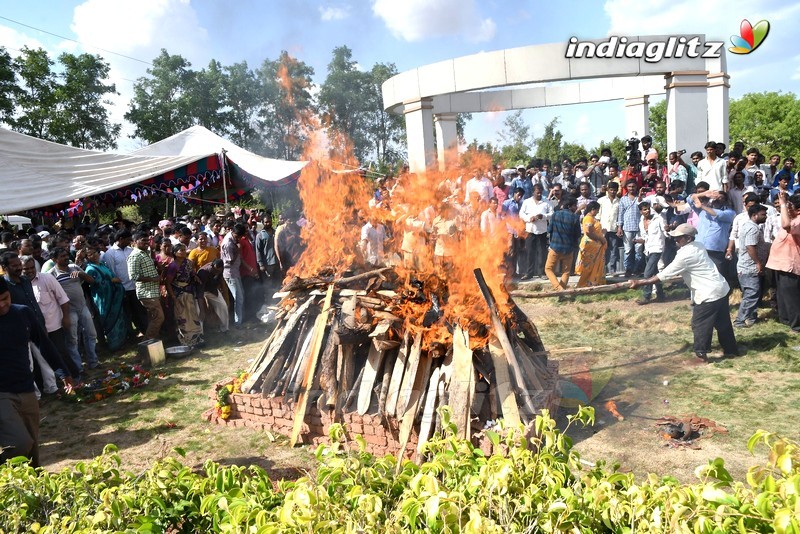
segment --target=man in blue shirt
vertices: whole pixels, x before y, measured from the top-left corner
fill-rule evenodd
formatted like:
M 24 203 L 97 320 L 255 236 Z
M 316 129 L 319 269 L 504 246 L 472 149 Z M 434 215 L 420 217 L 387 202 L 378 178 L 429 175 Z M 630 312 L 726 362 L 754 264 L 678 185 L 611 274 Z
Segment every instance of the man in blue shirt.
M 773 176 L 773 180 L 772 187 L 777 189 L 781 177 L 786 176 L 787 185 L 789 183 L 790 189 L 794 181 L 793 178 L 793 169 L 795 164 L 795 160 L 791 157 L 784 158 L 783 168 L 779 171 Z
M 713 190 L 703 192 L 693 194 L 690 198 L 690 204 L 693 210 L 698 214 L 697 241 L 704 245 L 711 259 L 723 277 L 730 278 L 729 259 L 725 257 L 733 220 L 736 214 L 729 206 L 727 193 Z
M 630 277 L 633 273 L 643 271 L 643 255 L 641 246 L 635 243 L 639 228 L 640 213 L 637 205 L 643 200 L 635 179 L 629 179 L 625 184 L 626 194 L 620 200 L 617 223 L 617 236 L 623 239 L 625 276 Z
M 504 201 L 502 207 L 502 214 L 508 221 L 507 227 L 510 234 L 511 243 L 508 251 L 505 257 L 505 262 L 508 276 L 512 277 L 516 275 L 519 262 L 519 271 L 521 275 L 524 268 L 524 248 L 525 238 L 520 235 L 525 225 L 519 220 L 519 213 L 523 201 L 524 191 L 522 188 L 512 189 L 512 196 Z
M 552 215 L 549 226 L 550 236 L 550 243 L 545 268 L 545 274 L 556 291 L 566 289 L 571 271 L 574 255 L 577 250 L 581 236 L 581 228 L 580 217 L 577 213 L 577 201 L 573 196 L 563 202 L 561 208 Z M 555 275 L 556 270 L 560 271 L 560 280 Z

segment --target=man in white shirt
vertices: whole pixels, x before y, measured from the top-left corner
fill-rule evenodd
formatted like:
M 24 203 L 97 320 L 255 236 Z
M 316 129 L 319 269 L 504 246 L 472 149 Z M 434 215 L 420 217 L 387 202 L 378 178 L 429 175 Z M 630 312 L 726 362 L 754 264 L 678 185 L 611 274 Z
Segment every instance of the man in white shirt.
M 114 237 L 115 243 L 105 251 L 102 261 L 114 274 L 121 282 L 125 291 L 125 296 L 123 302 L 123 307 L 128 315 L 132 320 L 134 325 L 139 332 L 145 332 L 147 325 L 147 312 L 141 304 L 136 296 L 135 282 L 130 279 L 127 262 L 128 258 L 133 251 L 130 245 L 132 241 L 132 235 L 130 231 L 122 229 Z
M 367 263 L 373 266 L 383 265 L 384 261 L 384 244 L 387 238 L 386 229 L 378 220 L 376 216 L 372 215 L 367 223 L 361 228 L 361 247 L 364 258 Z
M 552 205 L 542 198 L 543 194 L 543 188 L 540 183 L 533 186 L 533 196 L 523 201 L 519 214 L 520 218 L 525 222 L 527 235 L 525 245 L 527 260 L 526 269 L 521 279 L 526 280 L 536 276 L 544 277 L 544 266 L 547 255 L 547 231 L 548 223 L 553 213 Z
M 717 156 L 717 144 L 710 140 L 705 146 L 707 157 L 697 164 L 697 172 L 696 183 L 703 182 L 709 183 L 709 190 L 721 191 L 725 189 L 728 181 L 726 170 L 726 162 L 722 158 Z
M 639 237 L 635 241 L 644 245 L 644 253 L 646 257 L 646 264 L 643 277 L 650 278 L 657 274 L 659 262 L 664 249 L 666 235 L 664 218 L 659 214 L 654 214 L 653 206 L 648 201 L 642 201 L 638 206 L 641 216 L 639 220 Z M 648 304 L 652 297 L 653 285 L 645 285 L 643 289 L 642 298 L 636 302 L 641 305 Z M 663 302 L 664 296 L 662 284 L 659 282 L 654 284 L 656 292 L 656 302 Z
M 491 181 L 483 175 L 479 169 L 474 169 L 472 172 L 472 176 L 467 182 L 465 188 L 466 189 L 464 201 L 465 205 L 469 200 L 472 192 L 477 192 L 481 201 L 487 203 L 494 195 L 493 191 L 494 187 Z
M 618 196 L 619 186 L 618 182 L 609 182 L 607 186 L 606 195 L 598 199 L 600 206 L 600 211 L 598 216 L 608 244 L 606 252 L 606 270 L 607 274 L 614 274 L 624 270 L 621 254 L 622 248 L 622 238 L 617 235 L 616 230 L 620 201 Z
M 711 347 L 713 331 L 717 330 L 718 337 L 724 356 L 738 356 L 739 354 L 734 332 L 730 317 L 728 295 L 730 288 L 726 280 L 719 272 L 701 243 L 695 241 L 697 230 L 686 222 L 667 234 L 675 239 L 679 250 L 672 262 L 663 270 L 653 277 L 630 281 L 630 288 L 635 288 L 657 283 L 676 276 L 682 276 L 684 283 L 690 288 L 693 307 L 691 324 L 693 332 L 695 356 L 707 362 L 707 355 Z
M 68 356 L 66 341 L 66 334 L 70 327 L 69 298 L 53 275 L 49 273 L 42 273 L 35 270 L 34 259 L 30 256 L 20 256 L 23 269 L 23 274 L 30 280 L 34 295 L 45 321 L 45 327 L 48 336 L 63 358 Z M 42 377 L 44 395 L 57 393 L 58 387 L 55 373 L 42 355 L 38 347 L 34 344 L 30 344 L 31 354 L 38 362 Z

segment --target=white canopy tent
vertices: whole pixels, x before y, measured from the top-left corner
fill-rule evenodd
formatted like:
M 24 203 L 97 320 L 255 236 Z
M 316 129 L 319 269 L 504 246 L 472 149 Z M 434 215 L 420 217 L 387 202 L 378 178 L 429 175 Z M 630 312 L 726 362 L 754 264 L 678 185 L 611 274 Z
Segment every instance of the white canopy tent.
M 295 181 L 299 176 L 299 171 L 309 162 L 303 161 L 290 161 L 267 158 L 250 152 L 219 136 L 202 126 L 198 125 L 189 128 L 172 136 L 133 152 L 132 155 L 153 156 L 199 156 L 211 153 L 224 153 L 227 160 L 234 165 L 257 186 L 262 185 L 268 186 L 281 185 Z
M 214 152 L 184 156 L 163 156 L 125 155 L 88 150 L 62 145 L 0 128 L 0 213 L 11 213 L 61 204 L 130 186 L 187 166 L 203 158 L 214 156 Z
M 118 199 L 134 199 L 155 189 L 179 191 L 188 195 L 193 187 L 204 188 L 216 181 L 221 154 L 233 168 L 231 174 L 254 185 L 274 186 L 294 182 L 307 162 L 285 161 L 261 157 L 241 148 L 201 126 L 196 126 L 127 155 L 89 150 L 62 145 L 0 128 L 0 213 L 9 213 L 68 204 L 72 201 L 105 194 L 108 198 L 113 191 Z M 158 179 L 156 188 L 141 183 Z M 208 179 L 209 172 L 215 175 Z

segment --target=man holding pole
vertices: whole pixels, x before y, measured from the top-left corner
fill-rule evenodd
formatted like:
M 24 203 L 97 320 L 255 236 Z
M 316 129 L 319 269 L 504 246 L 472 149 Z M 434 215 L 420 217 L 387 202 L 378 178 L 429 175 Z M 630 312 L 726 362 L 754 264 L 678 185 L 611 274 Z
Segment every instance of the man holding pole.
M 685 284 L 690 288 L 693 310 L 691 325 L 693 330 L 695 355 L 703 361 L 707 361 L 707 354 L 711 346 L 713 330 L 717 330 L 718 339 L 723 351 L 724 356 L 738 356 L 739 352 L 730 318 L 728 296 L 730 288 L 723 276 L 719 272 L 702 244 L 695 241 L 697 230 L 686 222 L 667 234 L 675 239 L 678 249 L 675 258 L 666 268 L 656 275 L 646 279 L 630 280 L 631 289 L 662 282 L 671 277 L 681 276 Z

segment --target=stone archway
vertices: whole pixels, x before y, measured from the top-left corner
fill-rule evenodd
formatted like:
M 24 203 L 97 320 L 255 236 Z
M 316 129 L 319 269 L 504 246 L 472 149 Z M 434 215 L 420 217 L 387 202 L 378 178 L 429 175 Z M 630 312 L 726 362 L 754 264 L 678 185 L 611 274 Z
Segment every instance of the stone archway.
M 624 99 L 625 103 L 625 136 L 647 134 L 649 129 L 649 96 L 667 93 L 667 147 L 670 151 L 682 148 L 693 150 L 703 146 L 708 139 L 724 141 L 728 140 L 728 79 L 724 49 L 714 58 L 692 57 L 666 58 L 654 64 L 643 58 L 566 58 L 565 53 L 569 43 L 555 43 L 502 50 L 461 57 L 423 66 L 403 72 L 387 80 L 382 87 L 384 107 L 387 111 L 404 114 L 407 128 L 409 165 L 412 172 L 420 172 L 437 164 L 441 170 L 449 165 L 457 144 L 456 113 L 513 110 Z M 665 42 L 670 38 L 698 39 L 705 43 L 704 35 L 629 37 L 630 42 L 652 43 Z M 434 135 L 438 152 L 434 155 Z M 607 41 L 593 40 L 598 45 Z

